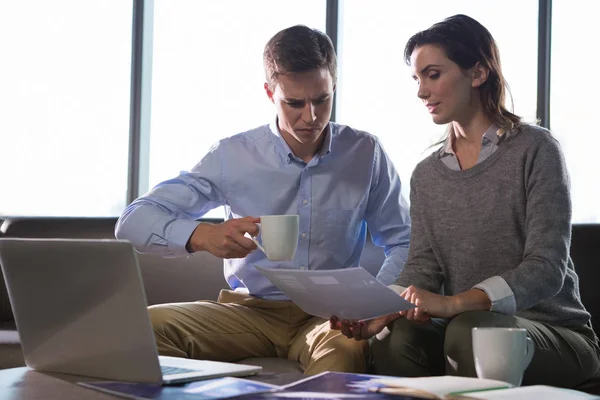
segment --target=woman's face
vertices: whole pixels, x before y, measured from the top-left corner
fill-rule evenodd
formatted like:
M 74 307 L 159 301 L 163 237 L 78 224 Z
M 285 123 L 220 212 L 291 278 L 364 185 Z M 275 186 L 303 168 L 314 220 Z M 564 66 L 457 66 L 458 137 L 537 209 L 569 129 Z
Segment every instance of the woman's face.
M 464 71 L 454 62 L 448 58 L 441 47 L 434 45 L 423 45 L 414 49 L 411 58 L 411 70 L 413 77 L 418 84 L 418 96 L 424 103 L 436 124 L 445 124 L 453 121 L 462 122 L 468 121 L 479 107 L 480 100 L 477 88 L 482 83 L 477 83 L 475 76 L 475 68 Z

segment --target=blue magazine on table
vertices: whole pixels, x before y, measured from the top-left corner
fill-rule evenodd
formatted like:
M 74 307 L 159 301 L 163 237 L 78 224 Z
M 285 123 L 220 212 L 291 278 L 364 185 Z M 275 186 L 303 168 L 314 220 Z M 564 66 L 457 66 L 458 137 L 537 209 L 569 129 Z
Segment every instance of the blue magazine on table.
M 286 400 L 295 399 L 334 400 L 338 399 L 343 400 L 347 399 L 352 400 L 403 400 L 414 399 L 409 396 L 396 395 L 374 392 L 379 388 L 383 387 L 383 384 L 378 381 L 385 377 L 365 374 L 330 372 L 323 372 L 323 373 L 303 379 L 281 387 L 282 390 L 265 393 L 249 393 L 238 398 L 235 400 Z
M 164 386 L 159 384 L 135 383 L 110 381 L 98 382 L 79 382 L 78 384 L 82 386 L 127 398 L 138 400 L 160 400 L 189 399 L 200 400 L 204 399 L 208 400 L 229 398 L 245 394 L 280 390 L 279 386 L 239 378 L 229 377 L 212 379 L 187 383 L 179 385 Z

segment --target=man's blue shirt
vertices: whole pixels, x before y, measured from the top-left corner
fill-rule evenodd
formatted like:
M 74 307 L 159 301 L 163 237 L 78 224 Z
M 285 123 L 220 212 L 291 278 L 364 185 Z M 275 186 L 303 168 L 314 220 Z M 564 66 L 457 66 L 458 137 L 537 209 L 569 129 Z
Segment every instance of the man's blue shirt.
M 117 224 L 116 233 L 118 238 L 130 240 L 140 252 L 152 252 L 170 256 L 189 255 L 185 247 L 200 218 L 211 209 L 224 205 L 226 219 L 275 214 L 298 214 L 300 233 L 298 246 L 294 259 L 288 262 L 272 262 L 258 249 L 242 259 L 228 259 L 224 261 L 226 279 L 232 289 L 269 300 L 285 300 L 289 299 L 260 273 L 253 265 L 274 268 L 325 270 L 358 266 L 365 240 L 367 224 L 375 245 L 384 247 L 386 259 L 377 277 L 384 284 L 393 284 L 407 259 L 410 230 L 410 220 L 407 203 L 402 196 L 400 177 L 375 136 L 330 122 L 322 149 L 307 163 L 295 157 L 274 122 L 219 141 L 190 172 L 182 172 L 178 177 L 161 183 L 127 207 Z

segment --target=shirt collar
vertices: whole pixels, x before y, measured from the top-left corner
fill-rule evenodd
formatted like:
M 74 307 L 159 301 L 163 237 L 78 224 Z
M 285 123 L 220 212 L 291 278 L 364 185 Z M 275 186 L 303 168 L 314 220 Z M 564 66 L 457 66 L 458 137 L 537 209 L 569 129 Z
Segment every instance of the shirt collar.
M 498 145 L 499 142 L 502 136 L 500 133 L 500 129 L 493 123 L 486 131 L 482 137 L 482 143 L 486 143 L 486 140 L 494 144 Z M 450 154 L 455 155 L 453 148 L 454 141 L 456 140 L 455 136 L 451 132 L 448 136 L 445 142 L 442 152 L 442 156 Z
M 333 132 L 335 128 L 335 124 L 329 122 L 325 128 L 324 133 L 323 133 L 325 136 L 323 144 L 319 152 L 319 155 L 321 158 L 330 153 L 331 153 L 332 145 L 332 139 L 334 132 Z
M 278 139 L 274 141 L 279 149 L 282 150 L 285 156 L 289 156 L 293 155 L 293 154 L 289 146 L 285 141 L 281 135 L 280 131 L 278 127 L 278 120 L 277 115 L 270 124 L 269 126 L 271 131 L 277 138 Z
M 280 131 L 278 127 L 278 118 L 276 115 L 273 121 L 269 125 L 271 132 L 279 138 L 276 142 L 279 148 L 284 152 L 286 156 L 292 157 L 296 157 L 287 143 L 282 136 Z M 320 159 L 331 152 L 333 131 L 335 128 L 335 124 L 329 122 L 324 130 L 325 139 L 323 144 L 318 154 Z

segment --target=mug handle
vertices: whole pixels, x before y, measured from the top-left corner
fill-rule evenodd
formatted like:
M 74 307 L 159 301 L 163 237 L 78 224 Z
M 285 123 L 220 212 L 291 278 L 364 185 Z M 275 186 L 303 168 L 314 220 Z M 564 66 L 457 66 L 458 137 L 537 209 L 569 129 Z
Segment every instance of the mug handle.
M 531 362 L 533 357 L 535 348 L 534 344 L 532 340 L 528 335 L 526 338 L 526 356 L 524 364 L 523 370 L 527 369 L 527 368 Z
M 250 239 L 254 242 L 261 251 L 266 255 L 266 251 L 259 241 L 258 241 L 257 237 L 256 237 L 249 235 L 248 235 Z M 260 223 L 255 224 L 258 225 L 260 231 L 261 224 L 260 226 Z M 259 233 L 260 235 L 260 232 Z

